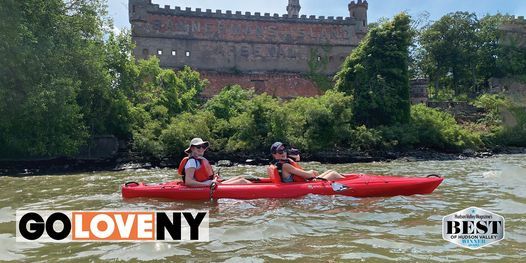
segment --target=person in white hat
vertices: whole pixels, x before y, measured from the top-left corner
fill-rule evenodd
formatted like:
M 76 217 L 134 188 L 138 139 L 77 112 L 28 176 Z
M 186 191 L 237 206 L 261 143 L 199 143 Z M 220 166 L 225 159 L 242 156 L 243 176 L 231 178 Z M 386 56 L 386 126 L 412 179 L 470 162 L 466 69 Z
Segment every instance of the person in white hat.
M 218 177 L 214 173 L 212 167 L 206 158 L 203 156 L 206 150 L 210 145 L 208 141 L 204 141 L 200 138 L 193 138 L 190 143 L 189 147 L 183 151 L 189 155 L 180 162 L 178 171 L 181 176 L 183 176 L 183 180 L 187 186 L 198 187 L 205 187 L 209 186 L 214 182 L 219 182 L 222 184 L 245 184 L 252 183 L 241 176 L 237 176 L 221 182 Z

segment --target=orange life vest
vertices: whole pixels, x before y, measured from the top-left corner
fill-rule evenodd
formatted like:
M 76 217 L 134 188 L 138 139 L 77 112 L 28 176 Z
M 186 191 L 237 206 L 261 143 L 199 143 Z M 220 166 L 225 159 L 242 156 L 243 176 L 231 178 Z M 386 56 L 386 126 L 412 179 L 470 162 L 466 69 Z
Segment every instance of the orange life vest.
M 304 170 L 303 169 L 298 163 L 297 163 L 291 159 L 290 158 L 286 160 L 275 160 L 275 162 L 273 164 L 275 165 L 280 176 L 282 176 L 282 165 L 286 163 L 287 163 L 298 169 Z M 293 181 L 296 182 L 305 182 L 306 180 L 306 179 L 300 176 L 292 174 Z
M 293 175 L 293 178 L 294 182 L 303 182 L 307 181 L 306 179 L 302 177 L 297 175 Z M 298 163 L 290 159 L 289 160 L 290 164 L 294 167 L 298 169 L 304 170 Z
M 186 157 L 182 159 L 178 168 L 178 172 L 183 178 L 183 182 L 185 179 L 185 166 L 189 159 L 199 160 L 200 164 L 199 168 L 195 170 L 194 174 L 194 178 L 196 181 L 203 182 L 208 180 L 212 180 L 214 177 L 214 173 L 212 168 L 208 161 L 204 158 L 201 158 L 197 159 L 193 157 Z

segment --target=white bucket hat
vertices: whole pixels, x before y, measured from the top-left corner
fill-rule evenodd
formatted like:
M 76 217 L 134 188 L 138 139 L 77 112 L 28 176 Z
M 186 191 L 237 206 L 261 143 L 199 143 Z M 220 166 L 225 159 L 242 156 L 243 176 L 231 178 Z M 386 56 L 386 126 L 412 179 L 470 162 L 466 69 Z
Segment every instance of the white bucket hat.
M 207 148 L 209 146 L 209 142 L 208 141 L 204 141 L 200 138 L 193 138 L 190 143 L 189 147 L 183 152 L 188 153 L 189 153 L 192 146 L 202 145 L 205 144 Z

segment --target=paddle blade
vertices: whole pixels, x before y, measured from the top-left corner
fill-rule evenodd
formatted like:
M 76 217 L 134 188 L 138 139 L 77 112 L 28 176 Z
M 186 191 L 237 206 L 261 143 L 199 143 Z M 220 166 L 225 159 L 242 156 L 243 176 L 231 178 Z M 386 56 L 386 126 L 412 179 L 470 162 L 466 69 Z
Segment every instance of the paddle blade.
M 348 189 L 349 189 L 349 187 L 339 183 L 335 182 L 334 181 L 331 185 L 333 190 L 336 192 L 339 192 L 344 191 Z

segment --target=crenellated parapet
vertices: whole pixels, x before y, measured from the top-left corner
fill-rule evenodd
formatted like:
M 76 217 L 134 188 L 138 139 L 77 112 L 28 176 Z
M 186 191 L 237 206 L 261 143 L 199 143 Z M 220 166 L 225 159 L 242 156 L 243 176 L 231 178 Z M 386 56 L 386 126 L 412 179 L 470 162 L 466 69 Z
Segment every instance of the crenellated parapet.
M 526 20 L 523 15 L 518 17 L 512 16 L 509 21 L 506 22 L 499 27 L 502 33 L 501 41 L 500 42 L 505 45 L 512 45 L 522 47 L 526 47 Z
M 366 19 L 361 9 L 355 12 L 353 17 L 313 16 L 299 15 L 299 0 L 289 0 L 288 11 L 293 15 L 235 11 L 229 10 L 213 10 L 209 9 L 172 7 L 168 5 L 160 6 L 149 0 L 129 0 L 129 8 L 132 38 L 136 45 L 134 55 L 138 58 L 147 58 L 153 55 L 158 56 L 162 67 L 177 68 L 187 65 L 202 71 L 254 73 L 259 72 L 275 72 L 301 74 L 312 73 L 313 64 L 318 73 L 329 75 L 334 74 L 350 53 L 359 43 L 366 31 L 363 20 L 358 22 L 355 18 Z M 364 6 L 368 2 L 359 0 L 355 5 Z
M 357 0 L 357 2 L 356 3 L 354 0 L 349 3 L 348 7 L 349 13 L 351 18 L 356 21 L 358 32 L 364 34 L 367 32 L 368 19 L 367 18 L 368 3 L 366 0 L 362 1 L 363 0 Z
M 526 24 L 526 20 L 524 16 L 511 16 L 511 20 L 510 23 L 513 24 Z
M 301 8 L 299 0 L 288 0 L 287 14 L 254 13 L 228 10 L 218 10 L 164 6 L 153 4 L 151 0 L 129 0 L 129 18 L 132 38 L 135 44 L 134 55 L 137 59 L 145 59 L 157 55 L 163 68 L 181 68 L 186 65 L 203 73 L 210 81 L 209 89 L 203 92 L 203 96 L 213 96 L 225 85 L 240 84 L 245 87 L 254 87 L 256 91 L 270 94 L 281 97 L 312 96 L 320 94 L 314 83 L 306 77 L 310 74 L 321 74 L 329 77 L 337 72 L 345 59 L 359 43 L 367 31 L 367 1 L 357 0 L 349 5 L 349 17 L 302 15 L 299 12 Z
M 178 6 L 172 7 L 169 5 L 161 6 L 157 4 L 153 4 L 150 0 L 130 0 L 130 22 L 145 22 L 147 14 L 155 14 L 173 16 L 180 16 L 210 18 L 248 20 L 253 20 L 279 22 L 285 22 L 289 23 L 293 22 L 302 23 L 318 23 L 341 24 L 349 25 L 350 24 L 356 24 L 354 17 L 347 17 L 337 16 L 339 17 L 330 16 L 300 15 L 302 16 L 295 15 L 281 14 L 273 13 L 275 14 L 255 12 L 254 13 L 228 10 L 222 10 L 218 9 L 214 10 L 197 8 L 193 9 L 189 7 L 183 8 Z

